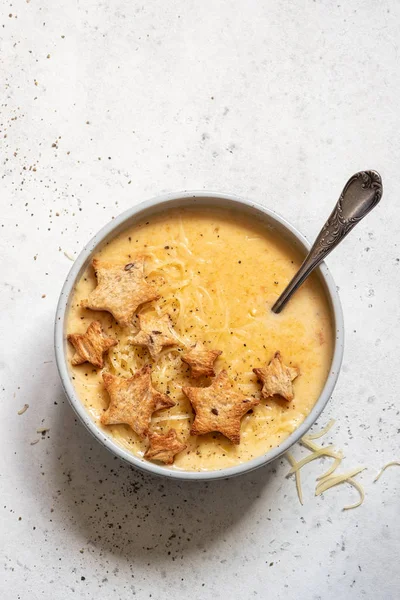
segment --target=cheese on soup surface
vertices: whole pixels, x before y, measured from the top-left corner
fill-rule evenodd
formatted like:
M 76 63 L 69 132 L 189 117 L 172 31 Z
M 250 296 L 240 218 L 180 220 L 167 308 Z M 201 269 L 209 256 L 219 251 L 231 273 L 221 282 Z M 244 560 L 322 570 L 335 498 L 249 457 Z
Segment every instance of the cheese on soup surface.
M 134 318 L 132 327 L 120 327 L 109 312 L 86 310 L 79 305 L 96 286 L 95 270 L 90 266 L 76 285 L 67 320 L 67 333 L 83 333 L 94 319 L 100 321 L 107 335 L 114 337 L 120 342 L 105 355 L 105 370 L 122 377 L 130 377 L 134 371 L 146 364 L 151 364 L 154 387 L 176 401 L 175 407 L 153 413 L 151 429 L 161 433 L 173 428 L 188 447 L 174 458 L 173 470 L 206 471 L 230 467 L 264 454 L 284 441 L 303 421 L 317 401 L 329 373 L 332 358 L 334 333 L 328 300 L 316 275 L 312 275 L 278 316 L 269 309 L 302 263 L 302 256 L 261 220 L 244 215 L 237 210 L 206 208 L 185 208 L 167 210 L 132 226 L 108 243 L 96 254 L 97 258 L 123 265 L 139 255 L 145 255 L 145 275 L 148 282 L 157 287 L 161 298 L 139 308 L 138 312 L 161 316 L 169 314 L 180 345 L 164 349 L 156 362 L 152 360 L 147 350 L 129 343 L 138 328 L 138 318 Z M 218 432 L 194 437 L 188 434 L 194 415 L 189 401 L 181 387 L 210 385 L 212 379 L 191 379 L 189 366 L 181 361 L 181 355 L 198 340 L 207 348 L 223 351 L 214 364 L 215 372 L 226 369 L 235 388 L 248 397 L 260 397 L 261 387 L 252 369 L 265 366 L 279 350 L 286 365 L 300 368 L 301 375 L 294 381 L 295 400 L 289 402 L 279 397 L 265 399 L 242 419 L 240 445 L 234 445 Z M 87 363 L 69 369 L 77 394 L 92 417 L 114 441 L 137 456 L 142 458 L 147 446 L 127 425 L 101 426 L 98 420 L 110 402 L 99 370 Z M 69 348 L 69 359 L 73 354 L 73 348 Z

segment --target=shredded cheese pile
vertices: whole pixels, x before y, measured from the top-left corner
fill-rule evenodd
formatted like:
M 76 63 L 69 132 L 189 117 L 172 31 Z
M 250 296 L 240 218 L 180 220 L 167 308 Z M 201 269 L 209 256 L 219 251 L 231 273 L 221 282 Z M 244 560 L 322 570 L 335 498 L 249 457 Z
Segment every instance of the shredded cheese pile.
M 343 507 L 343 511 L 359 507 L 363 502 L 365 498 L 365 493 L 363 488 L 360 483 L 353 478 L 367 468 L 365 467 L 358 467 L 343 473 L 335 474 L 344 457 L 343 452 L 335 449 L 333 445 L 325 446 L 319 446 L 312 441 L 320 438 L 327 434 L 336 422 L 333 418 L 321 431 L 304 436 L 300 442 L 302 446 L 308 449 L 311 453 L 299 461 L 296 461 L 292 454 L 288 452 L 285 456 L 292 467 L 287 474 L 287 477 L 294 474 L 299 501 L 303 506 L 303 497 L 300 472 L 301 468 L 312 461 L 321 458 L 327 457 L 333 459 L 332 465 L 321 475 L 316 480 L 315 496 L 319 496 L 324 492 L 335 486 L 345 483 L 349 484 L 359 492 L 359 500 L 355 503 L 351 505 Z M 373 482 L 377 482 L 388 467 L 396 466 L 400 466 L 400 461 L 391 461 L 384 465 L 375 478 Z
M 334 445 L 324 446 L 319 446 L 313 441 L 322 437 L 335 425 L 335 420 L 332 419 L 320 432 L 308 435 L 303 437 L 300 442 L 302 446 L 308 449 L 311 453 L 297 462 L 289 452 L 286 456 L 291 466 L 287 476 L 295 474 L 297 491 L 300 503 L 303 504 L 303 496 L 302 492 L 300 471 L 302 467 L 314 460 L 325 457 L 332 458 L 333 462 L 329 469 L 317 478 L 315 494 L 317 496 L 337 485 L 347 483 L 354 487 L 359 493 L 360 497 L 356 503 L 344 507 L 343 510 L 348 510 L 360 506 L 364 500 L 365 494 L 362 486 L 353 478 L 365 469 L 365 467 L 359 467 L 340 474 L 335 474 L 344 457 L 343 452 L 335 449 Z

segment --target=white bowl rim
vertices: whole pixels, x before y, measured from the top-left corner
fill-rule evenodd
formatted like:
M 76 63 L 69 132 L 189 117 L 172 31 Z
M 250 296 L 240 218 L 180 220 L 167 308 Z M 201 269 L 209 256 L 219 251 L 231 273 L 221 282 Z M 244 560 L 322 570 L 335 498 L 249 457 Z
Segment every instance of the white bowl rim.
M 73 409 L 82 422 L 94 437 L 111 452 L 139 470 L 156 475 L 181 480 L 214 480 L 227 478 L 249 472 L 271 462 L 284 454 L 292 446 L 301 439 L 320 416 L 331 396 L 337 381 L 343 357 L 344 347 L 344 324 L 341 303 L 335 283 L 325 263 L 321 263 L 319 270 L 327 292 L 328 299 L 331 303 L 336 335 L 330 371 L 323 389 L 316 403 L 304 421 L 280 445 L 257 457 L 234 466 L 212 471 L 183 471 L 158 465 L 140 458 L 120 446 L 95 423 L 76 393 L 69 374 L 66 355 L 65 318 L 69 300 L 79 272 L 97 246 L 116 229 L 139 214 L 158 205 L 198 198 L 225 200 L 233 205 L 249 207 L 262 213 L 288 231 L 305 249 L 309 249 L 310 245 L 304 236 L 284 218 L 272 210 L 238 195 L 204 190 L 175 192 L 159 195 L 138 204 L 125 211 L 101 228 L 83 249 L 75 261 L 68 274 L 62 289 L 56 311 L 54 338 L 56 363 L 64 391 Z

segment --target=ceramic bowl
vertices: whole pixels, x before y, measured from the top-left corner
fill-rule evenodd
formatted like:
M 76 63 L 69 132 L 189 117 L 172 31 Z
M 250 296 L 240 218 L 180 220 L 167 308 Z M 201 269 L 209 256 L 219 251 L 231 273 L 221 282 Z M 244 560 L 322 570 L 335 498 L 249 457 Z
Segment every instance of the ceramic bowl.
M 309 247 L 308 242 L 294 227 L 273 211 L 246 199 L 232 195 L 202 191 L 170 194 L 157 197 L 144 202 L 128 210 L 102 228 L 82 251 L 71 268 L 61 292 L 55 319 L 55 351 L 57 366 L 65 392 L 78 417 L 96 439 L 114 454 L 142 471 L 175 479 L 192 480 L 210 480 L 231 477 L 245 473 L 269 463 L 282 455 L 306 433 L 319 416 L 330 398 L 338 377 L 342 360 L 344 341 L 344 328 L 342 310 L 336 286 L 324 262 L 316 272 L 322 283 L 331 309 L 333 323 L 336 333 L 330 371 L 323 389 L 312 410 L 302 424 L 285 440 L 277 447 L 258 457 L 236 466 L 214 471 L 200 472 L 183 471 L 156 464 L 137 457 L 121 447 L 102 429 L 96 424 L 80 400 L 74 388 L 67 362 L 66 318 L 75 285 L 92 259 L 102 246 L 137 221 L 172 208 L 193 206 L 208 207 L 233 208 L 265 222 L 266 226 L 281 235 L 305 257 Z

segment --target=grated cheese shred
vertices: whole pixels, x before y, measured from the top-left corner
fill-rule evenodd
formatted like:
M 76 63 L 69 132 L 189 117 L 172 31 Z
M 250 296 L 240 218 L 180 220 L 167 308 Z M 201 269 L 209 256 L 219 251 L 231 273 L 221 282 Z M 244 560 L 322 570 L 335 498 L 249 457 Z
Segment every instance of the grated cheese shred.
M 347 482 L 351 478 L 363 471 L 366 467 L 359 467 L 338 475 L 331 475 L 323 479 L 318 483 L 316 487 L 315 494 L 317 496 L 331 488 L 342 483 Z
M 309 434 L 302 439 L 312 440 L 317 439 L 318 439 L 322 437 L 333 427 L 335 423 L 335 419 L 331 419 L 325 427 L 320 431 L 315 433 Z
M 400 462 L 398 461 L 392 461 L 383 466 L 383 467 L 378 474 L 374 480 L 374 483 L 378 481 L 387 468 L 394 466 L 400 466 Z
M 306 464 L 312 461 L 324 456 L 338 458 L 336 453 L 333 450 L 333 445 L 325 447 L 321 447 L 315 450 L 312 454 L 305 457 L 300 461 L 295 463 L 292 468 L 287 475 L 290 475 L 302 468 Z
M 333 463 L 325 472 L 316 479 L 317 483 L 314 496 L 318 496 L 332 488 L 341 484 L 348 483 L 358 491 L 360 497 L 358 501 L 351 505 L 343 507 L 343 510 L 349 510 L 358 507 L 363 503 L 365 496 L 362 486 L 356 481 L 353 478 L 364 470 L 366 467 L 358 467 L 341 474 L 335 475 L 336 471 L 341 464 L 344 457 L 342 450 L 335 450 L 334 445 L 324 446 L 318 446 L 313 440 L 320 438 L 327 434 L 336 422 L 332 419 L 323 429 L 318 432 L 306 435 L 300 441 L 301 445 L 309 450 L 311 453 L 297 462 L 291 454 L 286 453 L 286 457 L 291 465 L 291 468 L 287 475 L 288 476 L 295 474 L 296 482 L 296 488 L 300 503 L 303 505 L 303 498 L 300 474 L 301 469 L 307 464 L 315 460 L 322 458 L 334 458 Z M 400 463 L 390 463 L 387 465 Z M 378 477 L 382 474 L 382 470 Z
M 330 476 L 340 465 L 344 456 L 342 452 L 339 453 L 339 451 L 337 456 L 333 462 L 330 468 L 317 478 L 317 482 L 325 478 Z
M 296 487 L 297 491 L 299 500 L 301 504 L 302 506 L 303 504 L 303 496 L 302 491 L 301 480 L 300 471 L 296 469 L 295 474 Z M 293 456 L 288 451 L 285 455 L 292 467 L 295 467 L 296 463 L 296 462 Z
M 363 502 L 365 497 L 365 493 L 363 488 L 358 482 L 351 478 L 347 480 L 347 482 L 357 489 L 360 495 L 359 501 L 352 505 L 347 506 L 343 507 L 343 510 L 348 510 L 359 507 Z

